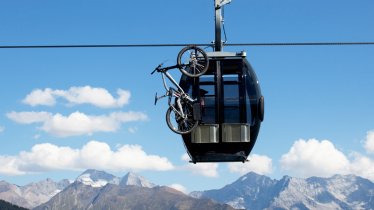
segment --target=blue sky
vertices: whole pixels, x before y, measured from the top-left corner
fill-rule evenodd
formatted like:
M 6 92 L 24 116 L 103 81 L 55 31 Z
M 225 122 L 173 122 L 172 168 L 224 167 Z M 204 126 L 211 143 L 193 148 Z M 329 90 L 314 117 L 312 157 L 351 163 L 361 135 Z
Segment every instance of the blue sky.
M 254 171 L 277 179 L 285 174 L 298 177 L 328 176 L 338 173 L 352 173 L 374 180 L 374 46 L 318 46 L 312 47 L 225 47 L 226 51 L 247 51 L 248 59 L 256 71 L 266 103 L 265 118 L 249 163 L 243 164 L 188 164 L 181 137 L 169 131 L 165 122 L 166 101 L 153 105 L 154 93 L 163 91 L 159 75 L 149 75 L 156 65 L 167 59 L 166 65 L 175 63 L 180 47 L 162 48 L 20 49 L 0 49 L 0 179 L 21 185 L 49 177 L 58 180 L 64 178 L 73 179 L 87 167 L 105 170 L 119 176 L 133 170 L 158 184 L 181 186 L 187 191 L 217 188 L 235 180 L 246 172 Z M 208 43 L 214 39 L 213 0 L 173 1 L 99 1 L 95 0 L 67 1 L 16 0 L 12 1 L 0 1 L 0 45 L 110 44 Z M 225 9 L 225 24 L 229 43 L 284 42 L 336 42 L 373 41 L 374 31 L 372 26 L 374 2 L 370 0 L 352 1 L 344 0 L 316 1 L 234 0 Z

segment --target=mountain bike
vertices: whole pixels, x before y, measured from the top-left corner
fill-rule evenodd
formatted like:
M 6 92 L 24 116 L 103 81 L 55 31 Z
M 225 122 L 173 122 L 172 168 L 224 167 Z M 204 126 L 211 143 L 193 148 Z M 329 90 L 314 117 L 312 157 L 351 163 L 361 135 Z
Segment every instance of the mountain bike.
M 197 100 L 192 98 L 189 94 L 185 92 L 169 73 L 169 70 L 177 68 L 184 74 L 190 77 L 199 77 L 207 71 L 209 64 L 208 56 L 201 48 L 194 46 L 187 46 L 178 53 L 177 61 L 177 65 L 166 67 L 162 67 L 163 64 L 158 65 L 152 73 L 153 75 L 156 71 L 162 74 L 163 85 L 166 91 L 165 95 L 159 96 L 155 95 L 155 106 L 158 100 L 165 97 L 168 97 L 168 103 L 169 107 L 166 113 L 166 121 L 169 128 L 174 132 L 178 134 L 188 134 L 197 126 L 200 119 L 200 105 Z M 167 85 L 166 78 L 174 85 L 174 88 Z

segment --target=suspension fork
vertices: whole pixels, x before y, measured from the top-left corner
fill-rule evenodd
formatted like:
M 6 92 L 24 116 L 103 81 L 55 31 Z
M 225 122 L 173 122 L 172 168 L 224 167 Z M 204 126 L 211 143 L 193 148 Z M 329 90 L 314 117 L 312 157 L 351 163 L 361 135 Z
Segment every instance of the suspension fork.
M 179 97 L 176 102 L 178 107 L 180 111 L 180 113 L 183 119 L 187 118 L 186 117 L 182 107 L 181 100 Z

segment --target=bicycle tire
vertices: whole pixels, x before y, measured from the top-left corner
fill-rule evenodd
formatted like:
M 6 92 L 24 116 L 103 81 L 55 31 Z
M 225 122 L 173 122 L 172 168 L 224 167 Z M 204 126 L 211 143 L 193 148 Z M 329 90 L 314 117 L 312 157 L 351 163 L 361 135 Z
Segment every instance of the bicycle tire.
M 208 69 L 209 65 L 209 61 L 207 53 L 202 49 L 196 46 L 187 46 L 182 49 L 178 54 L 177 58 L 177 62 L 179 70 L 184 74 L 190 77 L 198 77 L 204 74 Z
M 169 107 L 166 113 L 166 121 L 169 128 L 174 132 L 181 135 L 191 133 L 194 128 L 198 125 L 198 121 L 193 119 L 193 113 L 192 106 L 184 109 L 184 111 L 187 112 L 187 116 L 188 114 L 187 120 L 183 120 L 183 122 L 178 122 L 178 121 L 182 119 L 177 119 L 180 117 L 178 116 L 173 117 L 176 119 L 173 119 L 172 114 L 172 113 L 176 114 L 178 114 L 174 112 L 173 107 Z M 177 123 L 177 126 L 174 126 L 172 120 L 174 120 L 175 123 Z

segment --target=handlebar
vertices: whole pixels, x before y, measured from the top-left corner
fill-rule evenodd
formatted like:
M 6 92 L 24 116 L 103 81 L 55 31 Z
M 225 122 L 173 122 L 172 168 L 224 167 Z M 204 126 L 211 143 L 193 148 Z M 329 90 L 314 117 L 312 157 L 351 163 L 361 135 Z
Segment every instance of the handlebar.
M 155 73 L 156 71 L 159 72 L 165 72 L 169 70 L 177 68 L 180 68 L 187 65 L 183 64 L 184 65 L 175 65 L 167 67 L 161 68 L 163 65 L 163 63 L 159 64 L 151 73 L 151 75 Z
M 163 64 L 163 63 L 159 64 L 151 73 L 152 76 L 157 70 L 159 72 Z

